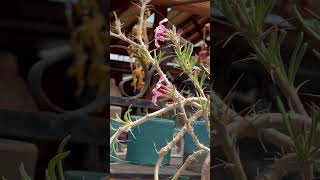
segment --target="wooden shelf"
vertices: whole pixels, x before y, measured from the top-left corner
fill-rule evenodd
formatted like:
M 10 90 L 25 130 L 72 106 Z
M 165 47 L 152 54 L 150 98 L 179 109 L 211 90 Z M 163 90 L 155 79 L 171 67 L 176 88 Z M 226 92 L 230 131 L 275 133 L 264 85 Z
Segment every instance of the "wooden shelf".
M 47 140 L 60 141 L 68 134 L 71 134 L 72 138 L 71 141 L 77 143 L 81 143 L 99 145 L 105 145 L 106 141 L 107 133 L 106 124 L 107 120 L 102 118 L 90 117 L 82 115 L 77 116 L 69 117 L 62 114 L 57 114 L 46 112 L 24 112 L 9 110 L 0 109 L 0 137 L 10 137 L 27 138 Z
M 110 164 L 110 168 L 111 180 L 131 180 L 137 178 L 146 180 L 148 179 L 152 180 L 153 179 L 154 167 L 150 166 L 145 166 L 132 164 L 121 162 L 118 162 Z M 170 166 L 162 167 L 160 170 L 159 174 L 165 177 L 172 175 L 178 171 L 182 163 L 182 158 L 178 158 L 172 157 L 171 160 Z M 183 176 L 187 176 L 194 180 L 198 179 L 200 180 L 200 173 L 196 172 L 188 171 L 184 171 Z M 122 160 L 125 157 L 121 157 Z

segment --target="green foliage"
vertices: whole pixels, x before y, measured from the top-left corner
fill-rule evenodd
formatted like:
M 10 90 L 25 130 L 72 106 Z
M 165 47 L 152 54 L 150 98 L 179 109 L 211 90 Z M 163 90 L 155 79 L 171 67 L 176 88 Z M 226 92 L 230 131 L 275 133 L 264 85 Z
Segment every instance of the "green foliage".
M 175 47 L 175 52 L 177 56 L 176 61 L 176 62 L 180 67 L 183 71 L 188 76 L 190 80 L 194 85 L 198 92 L 201 92 L 207 79 L 209 79 L 210 74 L 210 70 L 209 67 L 206 67 L 202 66 L 202 69 L 198 70 L 194 70 L 194 68 L 198 62 L 198 59 L 194 56 L 192 56 L 194 47 L 192 43 L 188 42 L 184 43 Z
M 264 23 L 267 16 L 273 9 L 276 4 L 277 0 L 250 0 L 250 5 L 253 10 L 253 23 L 255 24 L 256 32 L 262 32 Z
M 307 23 L 301 15 L 298 10 L 296 6 L 294 6 L 294 11 L 296 15 L 296 16 L 300 23 L 303 29 L 308 33 L 318 40 L 320 40 L 320 30 L 319 26 L 314 26 L 317 28 L 312 29 Z M 318 24 L 317 22 L 316 24 Z
M 69 135 L 66 137 L 65 137 L 59 146 L 58 150 L 58 154 L 64 153 L 63 152 L 65 147 L 67 143 L 71 140 L 71 136 Z M 64 180 L 63 169 L 62 164 L 62 160 L 60 161 L 58 161 L 57 168 L 58 168 L 58 172 L 60 180 Z
M 152 51 L 154 51 L 154 57 L 155 63 L 157 63 L 159 65 L 161 63 L 164 58 L 162 57 L 164 57 L 164 53 L 161 51 L 160 50 L 158 54 L 156 53 L 156 49 Z
M 22 179 L 25 180 L 31 180 L 31 178 L 27 173 L 24 167 L 24 165 L 22 162 L 19 168 L 19 171 Z
M 246 4 L 244 0 L 215 0 L 215 3 L 220 11 L 224 14 L 225 18 L 238 30 L 245 32 L 260 33 L 262 32 L 265 19 L 267 16 L 273 9 L 276 4 L 277 0 L 249 0 Z
M 48 167 L 46 171 L 46 180 L 60 180 L 64 180 L 64 178 L 62 166 L 62 160 L 66 158 L 70 153 L 70 151 L 64 152 L 63 153 L 65 145 L 70 141 L 71 137 L 69 134 L 67 137 L 65 137 L 60 145 L 58 150 L 58 154 L 53 158 L 50 161 L 48 165 Z M 25 164 L 21 163 L 19 169 L 21 180 L 32 180 L 32 179 L 27 173 L 24 167 L 24 165 Z M 57 173 L 56 175 L 57 170 L 58 168 L 58 176 L 59 178 L 57 179 Z M 2 177 L 2 180 L 7 180 L 6 178 Z
M 311 124 L 309 128 L 304 127 L 304 129 L 300 128 L 301 129 L 297 129 L 297 125 L 294 124 L 289 115 L 285 110 L 284 106 L 280 98 L 278 96 L 277 99 L 278 106 L 283 116 L 283 119 L 287 129 L 290 137 L 293 141 L 295 146 L 295 150 L 300 159 L 301 160 L 305 162 L 317 162 L 318 160 L 319 159 L 315 156 L 319 153 L 320 145 L 318 145 L 314 147 L 315 142 L 316 132 L 320 119 L 320 113 L 319 108 L 314 105 L 313 104 L 312 115 Z
M 302 32 L 300 36 L 300 37 L 297 42 L 296 46 L 292 54 L 289 67 L 288 74 L 288 78 L 292 86 L 294 83 L 295 77 L 301 63 L 302 59 L 306 52 L 308 45 L 309 44 L 305 43 L 302 46 L 303 36 L 304 36 Z
M 297 154 L 301 157 L 305 156 L 304 155 L 302 142 L 303 140 L 300 135 L 299 135 L 297 130 L 295 126 L 290 118 L 290 117 L 286 111 L 282 102 L 280 98 L 278 96 L 277 98 L 277 102 L 279 109 L 282 114 L 284 122 L 288 131 L 289 135 L 293 141 L 294 142 Z
M 67 157 L 70 153 L 70 151 L 66 151 L 68 152 L 64 152 L 57 155 L 52 159 L 50 161 L 48 165 L 48 175 L 50 176 L 48 176 L 50 180 L 57 180 L 56 173 L 56 169 L 59 162 L 60 162 Z
M 296 75 L 307 49 L 308 45 L 307 43 L 303 43 L 303 32 L 300 36 L 298 40 L 295 48 L 291 56 L 290 62 L 288 66 L 288 70 L 286 70 L 281 57 L 281 45 L 284 40 L 286 36 L 286 32 L 283 30 L 275 30 L 269 29 L 264 32 L 263 27 L 265 20 L 267 16 L 273 9 L 276 3 L 276 0 L 249 0 L 246 5 L 242 0 L 237 1 L 228 0 L 224 0 L 220 1 L 216 0 L 216 3 L 218 7 L 223 13 L 228 21 L 233 24 L 236 30 L 240 30 L 244 33 L 253 32 L 256 34 L 255 36 L 245 35 L 249 43 L 253 48 L 256 51 L 258 60 L 272 73 L 272 71 L 276 71 L 280 72 L 283 76 L 288 78 L 289 83 L 293 86 Z M 295 9 L 298 16 L 301 22 L 308 31 L 312 34 L 317 34 L 310 28 L 306 24 L 297 10 Z M 315 50 L 314 49 L 314 53 L 320 57 L 320 53 Z M 267 43 L 265 42 L 264 38 L 269 36 Z M 240 17 L 247 19 L 241 21 Z M 319 40 L 320 38 L 320 30 L 319 32 Z M 245 21 L 248 24 L 244 24 Z
M 315 21 L 314 26 L 313 28 L 310 27 L 299 12 L 296 6 L 294 6 L 294 12 L 296 15 L 297 19 L 298 19 L 301 26 L 305 32 L 306 32 L 313 37 L 318 40 L 320 40 L 320 22 L 318 21 L 319 19 Z M 320 55 L 319 51 L 318 51 L 314 49 L 313 52 L 316 56 L 316 57 L 320 59 Z
M 194 67 L 197 63 L 198 62 L 196 58 L 193 55 L 192 57 L 193 49 L 193 44 L 188 42 L 178 47 L 175 47 L 175 51 L 177 56 L 177 61 L 176 61 L 184 71 L 188 73 L 192 72 Z
M 267 51 L 263 54 L 265 54 L 267 58 L 265 59 L 264 60 L 268 62 L 269 65 L 273 66 L 273 68 L 280 69 L 281 73 L 286 76 L 286 72 L 282 61 L 281 54 L 280 49 L 281 51 L 281 44 L 285 38 L 286 34 L 286 32 L 284 31 L 279 31 L 281 32 L 276 31 L 271 33 L 269 42 L 267 46 Z
M 234 1 L 232 0 L 216 0 L 214 1 L 218 8 L 223 14 L 226 18 L 232 25 L 236 27 L 240 27 L 240 25 L 239 21 L 237 17 L 234 13 L 233 8 L 232 10 L 232 5 Z
M 110 118 L 114 121 L 119 123 L 121 125 L 119 126 L 128 125 L 132 123 L 132 118 L 131 120 L 130 114 L 132 110 L 131 105 L 127 108 L 129 109 L 126 111 L 123 119 L 120 118 L 118 114 L 116 114 L 116 118 Z M 113 154 L 116 154 L 117 144 L 119 142 L 114 141 L 116 142 L 111 143 L 110 148 L 110 156 L 113 157 L 112 153 Z M 110 125 L 111 129 L 117 131 L 118 129 L 113 128 L 111 124 Z M 129 129 L 130 132 L 133 136 L 135 138 L 134 134 L 133 134 L 131 129 Z
M 125 112 L 124 119 L 121 119 L 118 114 L 116 114 L 116 118 L 111 118 L 112 120 L 121 124 L 128 124 L 132 123 L 131 117 L 130 116 L 131 110 L 132 112 L 131 105 L 127 108 L 129 109 Z

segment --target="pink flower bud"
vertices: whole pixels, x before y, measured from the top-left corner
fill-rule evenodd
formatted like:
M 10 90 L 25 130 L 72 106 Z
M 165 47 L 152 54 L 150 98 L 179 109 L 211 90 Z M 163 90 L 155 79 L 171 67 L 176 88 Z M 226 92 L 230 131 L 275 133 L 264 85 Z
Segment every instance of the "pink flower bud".
M 160 46 L 159 42 L 162 41 L 160 42 L 164 42 L 165 38 L 164 37 L 166 33 L 167 30 L 166 27 L 162 24 L 168 21 L 168 19 L 167 18 L 163 19 L 162 21 L 160 21 L 158 26 L 156 27 L 154 33 L 155 31 L 155 45 L 158 49 Z

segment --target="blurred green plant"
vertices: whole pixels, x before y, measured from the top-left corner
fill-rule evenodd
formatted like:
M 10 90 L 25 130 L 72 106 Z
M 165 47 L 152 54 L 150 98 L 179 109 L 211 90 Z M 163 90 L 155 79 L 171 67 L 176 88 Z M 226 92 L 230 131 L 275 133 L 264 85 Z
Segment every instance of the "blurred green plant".
M 216 22 L 227 25 L 233 28 L 236 32 L 226 40 L 225 45 L 236 35 L 242 36 L 254 50 L 255 54 L 249 58 L 260 62 L 265 68 L 269 74 L 272 80 L 286 99 L 286 103 L 291 111 L 295 115 L 295 119 L 288 115 L 280 98 L 277 99 L 278 106 L 282 115 L 283 125 L 287 130 L 289 137 L 285 134 L 280 133 L 277 129 L 278 127 L 271 130 L 274 136 L 279 136 L 286 137 L 290 146 L 292 141 L 295 154 L 304 165 L 303 170 L 298 170 L 301 172 L 304 179 L 313 179 L 313 168 L 318 164 L 319 158 L 319 147 L 316 142 L 316 139 L 319 135 L 318 125 L 320 120 L 319 112 L 319 108 L 313 105 L 310 111 L 305 108 L 306 103 L 301 101 L 298 92 L 303 83 L 296 87 L 295 81 L 297 73 L 308 48 L 308 43 L 304 42 L 304 34 L 302 31 L 298 39 L 287 65 L 281 56 L 281 47 L 286 38 L 286 29 L 279 27 L 281 23 L 269 26 L 265 26 L 266 17 L 274 10 L 277 0 L 214 0 L 214 4 L 224 16 L 225 20 L 220 19 Z M 313 27 L 309 26 L 307 22 L 300 14 L 296 6 L 294 6 L 294 12 L 303 30 L 316 39 L 320 41 L 320 16 L 308 10 L 315 18 L 315 22 Z M 233 172 L 234 176 L 243 180 L 247 180 L 247 176 L 240 176 L 244 174 L 242 166 L 239 162 L 237 155 L 229 153 L 229 157 L 233 160 L 233 163 L 241 167 L 235 167 Z M 266 179 L 274 178 L 281 179 L 283 174 L 287 174 L 289 170 L 285 168 L 284 172 L 275 168 L 270 174 L 260 176 L 259 178 Z M 301 124 L 297 124 L 297 118 L 301 121 L 297 115 L 304 117 L 303 121 L 308 121 Z M 313 53 L 320 59 L 320 54 L 318 50 L 313 49 Z M 275 161 L 275 167 L 279 164 Z M 278 137 L 278 141 L 282 140 Z
M 64 160 L 70 153 L 70 151 L 68 151 L 64 152 L 64 149 L 67 143 L 70 141 L 71 137 L 70 135 L 69 135 L 65 137 L 61 143 L 58 150 L 58 154 L 49 161 L 48 167 L 46 170 L 46 180 L 62 180 L 66 179 L 64 177 L 62 164 L 62 160 Z M 23 163 L 21 163 L 19 169 L 21 180 L 32 180 L 32 179 L 28 174 L 26 171 Z M 2 177 L 2 180 L 8 180 L 4 177 Z
M 299 158 L 302 163 L 316 163 L 318 159 L 317 154 L 317 152 L 318 154 L 320 149 L 320 145 L 314 146 L 316 147 L 312 146 L 317 142 L 315 142 L 316 132 L 318 125 L 320 121 L 320 114 L 319 107 L 313 104 L 312 109 L 312 121 L 310 127 L 305 127 L 307 126 L 302 127 L 295 124 L 294 124 L 292 119 L 290 116 L 290 114 L 285 111 L 285 108 L 283 103 L 279 97 L 277 97 L 277 102 L 279 109 L 282 114 L 284 123 L 285 123 L 288 133 L 293 142 L 294 142 L 295 150 Z M 304 132 L 306 133 L 301 133 Z
M 48 167 L 46 170 L 46 180 L 58 180 L 56 179 L 64 180 L 63 170 L 62 165 L 62 160 L 66 158 L 70 153 L 70 151 L 68 151 L 64 152 L 64 148 L 69 141 L 70 141 L 71 137 L 70 135 L 69 135 L 65 137 L 61 143 L 58 150 L 58 154 L 52 158 L 49 162 Z M 22 180 L 32 180 L 32 179 L 28 174 L 25 169 L 23 164 L 22 162 L 19 168 L 20 175 Z
M 132 123 L 131 115 L 130 114 L 132 110 L 131 105 L 130 105 L 124 115 L 124 117 L 122 120 L 117 113 L 115 118 L 111 118 L 111 120 L 117 123 L 119 123 L 120 127 L 122 126 L 129 125 Z M 115 141 L 110 144 L 110 157 L 112 157 L 117 159 L 119 158 L 113 156 L 116 155 L 117 157 L 117 143 L 120 143 L 117 141 Z M 117 132 L 119 128 L 116 128 L 112 127 L 112 123 L 110 123 L 110 130 Z M 134 133 L 133 135 L 131 128 L 129 131 L 135 139 Z M 114 134 L 110 135 L 113 136 L 113 135 Z
M 314 25 L 313 28 L 308 25 L 306 21 L 299 12 L 296 5 L 295 7 L 294 5 L 294 12 L 296 16 L 299 21 L 301 26 L 302 26 L 303 30 L 313 37 L 318 40 L 320 40 L 320 16 L 309 10 L 307 11 L 315 17 L 313 25 Z M 314 49 L 313 48 L 313 52 L 320 60 L 320 54 L 318 50 Z

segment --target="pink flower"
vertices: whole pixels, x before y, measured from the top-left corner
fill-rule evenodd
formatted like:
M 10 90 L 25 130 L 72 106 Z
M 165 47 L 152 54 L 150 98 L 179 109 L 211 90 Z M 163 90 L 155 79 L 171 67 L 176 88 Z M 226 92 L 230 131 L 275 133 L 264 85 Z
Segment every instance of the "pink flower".
M 159 26 L 156 27 L 154 31 L 155 33 L 155 45 L 158 49 L 160 47 L 159 42 L 159 41 L 164 42 L 165 39 L 164 36 L 167 30 L 165 26 L 162 24 L 168 21 L 168 19 L 166 18 L 164 19 L 163 20 L 159 22 Z
M 152 97 L 152 101 L 157 107 L 157 99 L 160 97 L 167 97 L 167 95 L 170 91 L 168 87 L 167 87 L 163 84 L 164 80 L 164 78 L 165 77 L 161 76 L 158 82 L 155 87 L 152 91 L 153 96 Z

